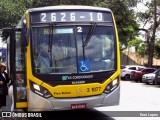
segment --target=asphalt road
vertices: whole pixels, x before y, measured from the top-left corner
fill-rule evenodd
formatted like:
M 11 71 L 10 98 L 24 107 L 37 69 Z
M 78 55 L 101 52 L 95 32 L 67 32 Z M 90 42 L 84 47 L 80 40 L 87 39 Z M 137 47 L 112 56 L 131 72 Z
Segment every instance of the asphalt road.
M 119 106 L 115 106 L 107 107 L 96 108 L 96 110 L 106 112 L 104 113 L 110 116 L 114 116 L 111 118 L 118 120 L 131 120 L 129 119 L 136 120 L 160 120 L 160 86 L 158 85 L 148 85 L 144 83 L 139 83 L 132 81 L 122 81 L 121 84 L 121 89 L 120 102 Z M 154 114 L 155 116 L 151 117 L 153 116 L 150 114 Z M 113 111 L 114 112 L 109 112 L 109 111 Z M 107 112 L 108 110 L 108 114 Z M 126 112 L 123 112 L 124 111 Z

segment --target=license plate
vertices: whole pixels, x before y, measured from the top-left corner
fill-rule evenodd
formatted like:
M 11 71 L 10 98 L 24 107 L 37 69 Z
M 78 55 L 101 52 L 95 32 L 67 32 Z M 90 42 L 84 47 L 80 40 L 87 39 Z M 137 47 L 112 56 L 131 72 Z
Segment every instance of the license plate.
M 148 82 L 154 82 L 152 80 L 148 80 Z
M 86 103 L 83 103 L 79 104 L 71 104 L 71 109 L 79 109 L 86 108 Z

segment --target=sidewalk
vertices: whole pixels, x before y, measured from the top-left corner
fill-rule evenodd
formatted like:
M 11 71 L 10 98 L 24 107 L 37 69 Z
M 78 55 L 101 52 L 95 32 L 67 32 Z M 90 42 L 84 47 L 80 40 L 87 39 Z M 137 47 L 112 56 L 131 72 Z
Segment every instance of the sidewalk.
M 8 95 L 6 98 L 6 106 L 2 107 L 2 112 L 10 112 L 11 104 L 11 100 Z M 0 120 L 2 119 L 3 120 L 30 120 L 28 118 L 24 118 L 18 117 L 19 118 L 15 117 L 9 118 L 10 117 L 6 117 L 4 118 L 0 118 Z M 18 111 L 22 111 L 20 110 L 22 109 L 18 110 Z
M 11 100 L 8 95 L 6 98 L 6 106 L 2 107 L 3 111 L 10 112 L 11 104 Z

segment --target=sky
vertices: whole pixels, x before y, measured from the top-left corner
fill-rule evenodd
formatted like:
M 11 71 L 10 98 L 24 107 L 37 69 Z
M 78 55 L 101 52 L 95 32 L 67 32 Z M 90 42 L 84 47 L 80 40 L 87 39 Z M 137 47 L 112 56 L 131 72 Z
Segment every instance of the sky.
M 144 5 L 146 3 L 142 4 L 144 3 L 139 3 L 138 2 L 137 7 L 134 8 L 134 11 L 137 12 L 143 12 L 143 13 L 149 8 Z M 148 28 L 148 25 L 147 25 L 143 28 Z M 143 26 L 143 23 L 140 23 L 142 26 L 140 27 L 144 27 Z M 151 0 L 148 0 L 149 1 Z M 146 0 L 146 1 L 147 1 L 147 0 Z
M 140 3 L 136 5 L 138 6 L 134 8 L 134 11 L 137 12 L 144 12 L 149 8 L 147 7 L 142 3 Z M 145 37 L 145 32 L 144 31 L 140 31 L 141 34 L 138 38 L 142 39 L 140 40 L 145 40 L 144 35 Z M 150 25 L 148 24 L 147 23 L 144 27 L 144 24 L 140 22 L 139 25 L 140 23 L 140 28 L 144 28 L 145 29 L 149 28 Z M 147 0 L 144 2 L 149 1 L 149 2 L 152 0 Z M 137 22 L 138 22 L 138 21 L 137 20 Z

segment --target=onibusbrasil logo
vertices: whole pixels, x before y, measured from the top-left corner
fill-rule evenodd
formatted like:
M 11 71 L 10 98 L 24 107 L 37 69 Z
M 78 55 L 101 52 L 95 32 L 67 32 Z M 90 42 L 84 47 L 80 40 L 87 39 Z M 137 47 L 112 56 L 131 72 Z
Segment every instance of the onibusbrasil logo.
M 26 113 L 22 112 L 2 112 L 2 117 L 42 117 L 42 114 L 38 112 L 39 113 L 35 112 L 30 112 Z

